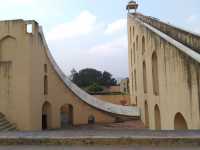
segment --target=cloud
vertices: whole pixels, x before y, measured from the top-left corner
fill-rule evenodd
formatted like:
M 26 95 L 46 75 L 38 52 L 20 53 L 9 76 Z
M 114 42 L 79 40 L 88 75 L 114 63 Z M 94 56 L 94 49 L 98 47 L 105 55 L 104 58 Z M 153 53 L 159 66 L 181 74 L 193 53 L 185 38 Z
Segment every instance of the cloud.
M 77 16 L 73 19 L 65 23 L 56 26 L 48 33 L 47 31 L 47 39 L 49 44 L 52 49 L 52 53 L 58 61 L 58 63 L 67 73 L 73 68 L 80 69 L 88 67 L 95 68 L 102 70 L 108 70 L 117 76 L 127 76 L 127 58 L 128 56 L 127 51 L 126 24 L 126 19 L 119 19 L 110 24 L 106 24 L 106 22 L 97 19 L 95 15 L 88 11 L 83 11 Z
M 106 43 L 101 44 L 94 46 L 89 50 L 89 54 L 91 55 L 104 56 L 110 56 L 120 51 L 127 50 L 127 40 L 125 36 L 118 38 Z
M 200 28 L 195 28 L 194 31 L 195 32 L 198 34 L 200 34 Z
M 105 31 L 105 34 L 109 35 L 121 32 L 125 30 L 127 25 L 127 20 L 125 19 L 120 19 L 113 22 L 114 23 L 108 24 L 108 25 Z
M 198 16 L 196 15 L 191 15 L 189 16 L 188 16 L 186 20 L 187 20 L 188 23 L 194 22 L 198 20 Z
M 33 3 L 33 0 L 6 0 L 6 3 L 15 4 L 15 5 L 18 4 L 18 5 L 27 5 L 28 4 L 28 5 Z M 4 4 L 4 0 L 2 0 Z M 1 0 L 0 0 L 1 1 Z
M 60 40 L 68 38 L 74 38 L 89 34 L 91 32 L 95 29 L 96 20 L 96 16 L 95 16 L 91 13 L 88 11 L 85 11 L 81 12 L 79 16 L 78 16 L 74 19 L 69 22 L 58 25 L 50 31 L 47 35 L 47 39 L 51 41 Z
M 200 32 L 200 27 L 199 29 L 200 23 L 200 16 L 198 14 L 194 14 L 189 16 L 186 18 L 186 26 L 187 24 L 186 29 L 187 29 L 193 32 L 195 32 L 199 34 Z

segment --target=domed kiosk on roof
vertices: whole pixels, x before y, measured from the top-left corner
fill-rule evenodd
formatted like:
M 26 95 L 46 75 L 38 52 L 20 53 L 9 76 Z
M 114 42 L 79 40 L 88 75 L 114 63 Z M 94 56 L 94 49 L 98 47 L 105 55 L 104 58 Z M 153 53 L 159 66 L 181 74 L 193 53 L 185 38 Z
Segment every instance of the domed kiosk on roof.
M 135 13 L 138 7 L 138 4 L 134 1 L 130 1 L 126 7 L 127 10 L 129 11 L 133 9 L 134 11 L 135 9 Z

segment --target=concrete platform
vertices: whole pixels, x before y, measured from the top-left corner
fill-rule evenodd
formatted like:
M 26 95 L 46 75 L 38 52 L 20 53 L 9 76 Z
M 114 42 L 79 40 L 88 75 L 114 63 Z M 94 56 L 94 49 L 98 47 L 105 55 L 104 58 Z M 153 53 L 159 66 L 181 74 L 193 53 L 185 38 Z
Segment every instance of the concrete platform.
M 0 150 L 95 150 L 93 149 L 98 150 L 199 150 L 199 147 L 146 147 L 128 146 L 40 146 L 26 145 L 24 146 L 0 146 Z
M 156 132 L 145 130 L 133 130 L 129 129 L 125 130 L 121 129 L 92 129 L 76 129 L 72 128 L 74 129 L 70 129 L 62 131 L 57 131 L 35 132 L 10 132 L 4 133 L 6 132 L 0 134 L 0 145 L 67 145 L 71 145 L 75 146 L 79 145 L 90 146 L 101 145 L 99 146 L 105 145 L 110 146 L 115 145 L 113 146 L 119 145 L 124 146 L 122 145 L 131 146 L 129 145 L 136 146 L 170 146 L 181 147 L 185 146 L 194 147 L 200 147 L 200 131 L 178 131 L 180 132 L 168 131 Z

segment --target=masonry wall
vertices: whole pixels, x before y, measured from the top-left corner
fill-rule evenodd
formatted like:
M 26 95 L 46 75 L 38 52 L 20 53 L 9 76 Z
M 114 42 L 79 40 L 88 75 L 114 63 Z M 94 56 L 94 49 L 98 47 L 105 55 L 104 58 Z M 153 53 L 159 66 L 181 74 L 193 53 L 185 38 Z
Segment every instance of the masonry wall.
M 18 130 L 42 130 L 42 113 L 48 113 L 48 128 L 61 128 L 61 107 L 67 104 L 68 105 L 72 106 L 73 110 L 72 115 L 73 125 L 88 124 L 89 117 L 94 117 L 96 123 L 108 123 L 115 121 L 115 117 L 111 116 L 111 115 L 90 106 L 82 101 L 72 92 L 64 84 L 55 71 L 47 57 L 45 48 L 42 42 L 42 40 L 38 32 L 39 28 L 38 24 L 33 21 L 13 20 L 15 21 L 1 21 L 0 24 L 0 96 L 0 113 L 4 114 L 9 121 L 16 124 Z M 32 27 L 32 31 L 28 34 L 27 30 L 27 26 L 29 23 Z M 48 108 L 43 109 L 44 104 L 48 103 Z M 43 82 L 45 77 L 47 79 L 47 83 Z
M 83 102 L 67 87 L 65 85 L 56 72 L 53 67 L 48 58 L 46 54 L 46 50 L 43 44 L 40 36 L 38 33 L 38 26 L 36 26 L 35 33 L 33 33 L 34 37 L 33 39 L 34 41 L 32 55 L 31 53 L 32 59 L 31 77 L 32 79 L 31 86 L 32 96 L 30 104 L 31 106 L 31 118 L 36 118 L 33 120 L 31 120 L 31 126 L 30 130 L 41 130 L 42 126 L 42 109 L 45 103 L 49 103 L 49 111 L 48 118 L 49 116 L 48 128 L 52 129 L 56 129 L 61 128 L 61 108 L 68 105 L 72 106 L 72 124 L 77 125 L 88 124 L 89 117 L 93 116 L 95 119 L 95 123 L 107 123 L 114 122 L 115 118 L 104 112 L 98 110 L 94 108 Z M 45 75 L 47 78 L 47 88 L 45 93 L 44 79 Z
M 159 115 L 160 119 L 161 129 L 168 130 L 173 130 L 175 127 L 175 115 L 180 114 L 184 118 L 187 125 L 188 129 L 200 129 L 200 112 L 199 81 L 199 71 L 200 67 L 198 63 L 184 54 L 178 49 L 151 31 L 135 20 L 134 15 L 128 15 L 128 23 L 129 57 L 129 69 L 130 85 L 131 101 L 133 104 L 137 103 L 141 110 L 141 117 L 146 126 L 152 129 L 159 129 Z M 152 59 L 153 55 L 157 55 L 157 63 L 158 69 L 157 78 L 154 77 L 156 71 L 153 68 L 154 61 Z M 154 89 L 153 80 L 158 82 L 158 87 Z M 146 64 L 146 72 L 145 70 L 143 64 Z M 145 80 L 144 76 L 146 76 L 146 85 L 144 80 Z M 144 87 L 145 85 L 147 86 L 145 92 Z M 159 108 L 160 115 L 157 114 Z M 159 91 L 155 93 L 155 89 Z

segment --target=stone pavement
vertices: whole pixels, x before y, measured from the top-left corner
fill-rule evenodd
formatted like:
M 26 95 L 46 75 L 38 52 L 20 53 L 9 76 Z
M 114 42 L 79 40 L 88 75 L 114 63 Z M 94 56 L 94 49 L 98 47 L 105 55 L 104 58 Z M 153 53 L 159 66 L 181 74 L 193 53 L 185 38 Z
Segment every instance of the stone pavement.
M 200 131 L 150 131 L 146 129 L 142 128 L 135 129 L 135 123 L 131 122 L 127 122 L 123 123 L 112 124 L 100 125 L 93 125 L 85 126 L 73 127 L 63 130 L 56 130 L 40 132 L 39 131 L 31 132 L 4 132 L 0 133 L 0 145 L 31 145 L 67 145 L 67 146 L 71 145 L 76 146 L 80 145 L 87 146 L 101 146 L 108 145 L 118 147 L 117 145 L 122 146 L 153 146 L 173 146 L 178 147 L 189 146 L 187 147 L 196 146 L 200 146 Z M 138 122 L 139 126 L 142 124 Z
M 200 131 L 178 131 L 180 132 L 168 131 L 156 132 L 145 130 L 133 130 L 129 129 L 125 130 L 95 129 L 72 129 L 70 130 L 57 131 L 35 132 L 5 132 L 0 134 L 0 145 L 115 145 L 119 145 L 154 146 L 169 146 L 167 145 L 174 146 L 200 146 Z
M 31 145 L 27 146 L 0 146 L 0 150 L 199 150 L 200 148 L 196 147 L 167 147 L 142 147 L 124 146 L 117 146 L 119 147 L 113 146 L 92 146 L 94 147 L 90 146 L 91 147 L 87 146 L 36 146 Z
M 131 120 L 133 121 L 128 121 L 116 123 L 105 124 L 101 124 L 87 125 L 83 125 L 74 127 L 74 129 L 78 128 L 81 129 L 79 128 L 84 129 L 113 129 L 111 130 L 116 129 L 114 130 L 122 129 L 126 130 L 127 129 L 137 130 L 138 129 L 145 129 L 145 127 L 142 121 L 138 120 Z

